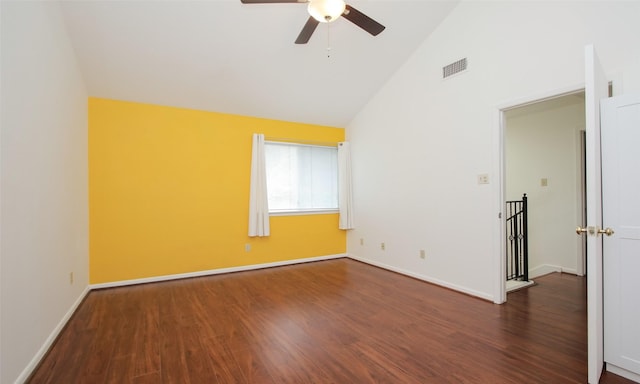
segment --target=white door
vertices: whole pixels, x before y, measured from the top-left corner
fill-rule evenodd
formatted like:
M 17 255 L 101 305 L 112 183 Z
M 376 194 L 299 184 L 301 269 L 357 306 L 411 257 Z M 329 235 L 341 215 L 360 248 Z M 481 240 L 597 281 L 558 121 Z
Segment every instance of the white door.
M 608 94 L 608 85 L 593 46 L 585 46 L 585 110 L 586 118 L 585 127 L 586 143 L 585 147 L 586 169 L 586 190 L 587 198 L 586 202 L 587 268 L 587 309 L 588 325 L 587 329 L 588 345 L 588 382 L 592 384 L 598 384 L 604 361 L 603 352 L 603 293 L 602 258 L 603 254 L 602 241 L 597 232 L 602 226 L 601 160 L 600 153 L 600 100 L 606 98 Z
M 618 374 L 640 382 L 640 280 L 637 275 L 640 270 L 640 95 L 626 95 L 603 100 L 601 106 L 601 124 L 603 216 L 603 224 L 615 231 L 611 236 L 603 236 L 604 308 L 604 359 L 608 370 Z

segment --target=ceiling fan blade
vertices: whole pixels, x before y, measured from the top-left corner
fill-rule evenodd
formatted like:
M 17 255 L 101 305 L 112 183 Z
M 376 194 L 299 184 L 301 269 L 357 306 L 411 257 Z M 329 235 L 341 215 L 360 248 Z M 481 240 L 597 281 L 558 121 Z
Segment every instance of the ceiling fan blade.
M 305 44 L 308 42 L 319 23 L 317 20 L 310 16 L 296 40 L 294 44 Z
M 270 3 L 305 3 L 309 1 L 307 0 L 242 0 L 240 1 L 244 4 L 251 4 Z
M 349 5 L 346 5 L 346 9 L 342 16 L 358 26 L 372 35 L 375 36 L 382 32 L 385 28 L 384 26 Z

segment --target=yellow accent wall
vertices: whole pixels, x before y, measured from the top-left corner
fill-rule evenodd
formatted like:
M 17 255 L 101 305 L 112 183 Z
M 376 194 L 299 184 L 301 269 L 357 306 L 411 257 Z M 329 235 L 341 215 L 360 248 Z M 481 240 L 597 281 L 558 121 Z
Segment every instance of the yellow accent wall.
M 251 146 L 253 133 L 263 133 L 269 137 L 282 137 L 327 142 L 344 141 L 344 129 L 153 105 L 96 98 L 89 98 L 89 199 L 90 231 L 90 282 L 94 284 L 273 262 L 346 253 L 346 234 L 338 229 L 338 214 L 271 217 L 271 236 L 267 238 L 251 238 L 247 237 Z M 251 245 L 250 252 L 244 251 L 247 243 Z

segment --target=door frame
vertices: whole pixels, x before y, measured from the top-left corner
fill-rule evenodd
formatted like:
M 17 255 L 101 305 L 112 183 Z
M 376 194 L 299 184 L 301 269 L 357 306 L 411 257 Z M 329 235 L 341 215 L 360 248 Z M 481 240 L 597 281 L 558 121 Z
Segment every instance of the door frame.
M 585 84 L 580 84 L 551 90 L 541 93 L 523 97 L 502 103 L 496 106 L 495 113 L 494 148 L 493 152 L 495 157 L 494 161 L 495 167 L 493 172 L 497 177 L 497 183 L 494 184 L 495 208 L 495 212 L 498 212 L 497 219 L 494 229 L 495 234 L 494 271 L 496 274 L 494 278 L 494 303 L 501 304 L 507 302 L 506 283 L 504 273 L 506 266 L 506 245 L 503 236 L 506 230 L 506 218 L 503 214 L 505 201 L 506 191 L 505 142 L 504 138 L 506 126 L 505 112 L 509 110 L 549 100 L 574 94 L 584 92 L 585 88 Z
M 582 227 L 586 227 L 587 223 L 587 207 L 586 203 L 587 199 L 586 178 L 587 177 L 586 158 L 586 120 L 585 125 L 579 132 L 578 142 L 579 148 L 578 148 L 580 168 L 579 181 L 581 188 L 580 195 L 579 217 L 577 217 L 577 223 Z M 587 273 L 587 241 L 586 236 L 580 236 L 577 238 L 579 254 L 577 256 L 577 263 L 576 274 L 579 276 L 585 276 Z

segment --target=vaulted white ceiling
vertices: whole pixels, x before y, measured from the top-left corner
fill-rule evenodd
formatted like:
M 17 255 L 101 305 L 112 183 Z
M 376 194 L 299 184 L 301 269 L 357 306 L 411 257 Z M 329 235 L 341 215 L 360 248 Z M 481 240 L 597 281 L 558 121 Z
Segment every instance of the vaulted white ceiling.
M 294 41 L 308 18 L 306 4 L 242 4 L 239 0 L 175 1 L 63 1 L 62 7 L 71 40 L 91 96 L 331 126 L 345 127 L 374 94 L 450 12 L 457 5 L 458 0 L 435 1 L 431 0 L 353 0 L 346 2 L 387 27 L 375 38 L 342 17 L 332 24 L 320 24 L 307 45 L 295 45 Z

